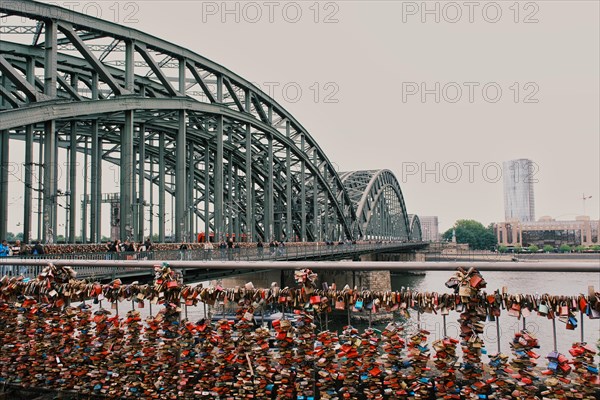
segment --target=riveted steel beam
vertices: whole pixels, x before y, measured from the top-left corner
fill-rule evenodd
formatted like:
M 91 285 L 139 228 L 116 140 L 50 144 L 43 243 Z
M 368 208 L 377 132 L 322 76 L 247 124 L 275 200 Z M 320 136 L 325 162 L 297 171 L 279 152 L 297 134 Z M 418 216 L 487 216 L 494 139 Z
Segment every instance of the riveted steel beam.
M 4 57 L 5 56 L 0 55 L 0 70 L 5 76 L 9 78 L 18 89 L 25 93 L 29 101 L 38 101 L 48 99 L 48 97 L 37 91 L 35 87 L 20 75 Z
M 82 55 L 98 73 L 103 81 L 109 85 L 109 86 L 116 94 L 121 95 L 131 93 L 116 82 L 115 79 L 106 68 L 102 62 L 96 58 L 92 51 L 89 50 L 84 42 L 77 33 L 73 30 L 73 26 L 67 22 L 60 22 L 58 27 L 62 33 L 66 36 Z M 46 39 L 46 44 L 50 43 Z M 55 39 L 52 43 L 56 43 Z
M 173 87 L 169 80 L 166 76 L 162 71 L 160 67 L 149 53 L 146 46 L 144 44 L 136 42 L 135 47 L 138 52 L 147 63 L 152 71 L 164 86 L 168 92 L 171 96 L 175 96 L 179 95 L 178 91 Z

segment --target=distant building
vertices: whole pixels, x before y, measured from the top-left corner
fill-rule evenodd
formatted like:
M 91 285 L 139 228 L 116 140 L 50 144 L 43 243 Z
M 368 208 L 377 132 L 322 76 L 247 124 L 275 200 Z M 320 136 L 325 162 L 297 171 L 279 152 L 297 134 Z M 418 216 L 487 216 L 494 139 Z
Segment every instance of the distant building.
M 439 224 L 437 216 L 419 216 L 421 226 L 422 236 L 422 240 L 425 241 L 435 242 L 440 240 L 439 229 Z
M 518 159 L 504 162 L 503 167 L 504 198 L 505 214 L 505 221 L 517 220 L 522 222 L 535 221 L 534 186 L 533 188 L 535 168 L 532 161 L 527 159 Z
M 600 220 L 592 220 L 587 216 L 578 216 L 575 220 L 565 221 L 557 221 L 547 216 L 543 216 L 537 221 L 529 221 L 525 222 L 514 220 L 495 224 L 495 230 L 499 245 L 504 245 L 509 247 L 513 247 L 518 245 L 525 247 L 532 245 L 536 245 L 541 248 L 546 245 L 557 247 L 564 244 L 575 246 L 581 245 L 588 246 L 599 244 L 599 232 Z

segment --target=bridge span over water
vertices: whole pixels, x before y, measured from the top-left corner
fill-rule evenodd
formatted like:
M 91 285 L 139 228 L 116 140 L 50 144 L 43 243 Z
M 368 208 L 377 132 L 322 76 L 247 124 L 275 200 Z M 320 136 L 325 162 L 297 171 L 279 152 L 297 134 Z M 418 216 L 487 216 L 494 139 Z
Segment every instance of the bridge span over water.
M 153 276 L 154 270 L 146 267 L 160 265 L 164 262 L 175 265 L 179 264 L 190 267 L 195 264 L 196 268 L 189 268 L 184 276 L 185 281 L 194 281 L 231 276 L 278 268 L 277 265 L 286 265 L 282 268 L 289 268 L 284 262 L 347 261 L 357 260 L 382 253 L 409 253 L 424 249 L 429 244 L 422 242 L 388 242 L 386 243 L 368 243 L 333 245 L 325 245 L 321 243 L 298 246 L 290 245 L 282 248 L 266 249 L 247 247 L 236 249 L 214 249 L 209 251 L 201 249 L 182 251 L 176 250 L 154 251 L 131 253 L 127 252 L 117 253 L 89 253 L 47 254 L 40 256 L 13 257 L 0 259 L 0 277 L 5 274 L 16 275 L 32 278 L 37 277 L 48 264 L 73 266 L 79 279 L 98 280 L 103 281 L 115 279 L 133 280 L 138 278 L 145 279 Z M 248 269 L 248 265 L 256 267 Z
M 312 135 L 287 110 L 245 78 L 192 51 L 137 30 L 55 6 L 30 1 L 16 0 L 0 3 L 2 18 L 0 50 L 0 127 L 1 137 L 0 238 L 6 234 L 8 218 L 21 224 L 26 242 L 33 239 L 33 211 L 38 207 L 38 238 L 49 243 L 57 238 L 59 206 L 66 210 L 66 241 L 98 242 L 102 237 L 101 218 L 111 218 L 112 236 L 141 240 L 149 227 L 164 243 L 168 199 L 174 201 L 174 241 L 195 240 L 195 232 L 211 232 L 218 240 L 233 236 L 247 240 L 327 241 L 348 239 L 421 240 L 418 218 L 409 218 L 400 185 L 391 171 L 383 169 L 339 173 Z M 25 141 L 23 207 L 9 207 L 8 173 L 12 155 L 8 148 L 13 140 Z M 114 196 L 102 192 L 103 170 L 110 164 L 118 166 L 120 187 Z M 60 177 L 57 160 L 65 154 L 68 161 L 68 172 Z M 111 203 L 111 216 L 102 215 L 102 202 Z M 158 225 L 150 216 L 157 212 Z

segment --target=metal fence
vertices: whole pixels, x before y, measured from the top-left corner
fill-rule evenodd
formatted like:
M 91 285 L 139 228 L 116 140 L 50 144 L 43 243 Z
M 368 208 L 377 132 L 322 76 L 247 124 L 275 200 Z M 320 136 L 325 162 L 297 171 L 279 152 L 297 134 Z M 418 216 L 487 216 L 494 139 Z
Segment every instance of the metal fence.
M 131 266 L 120 266 L 116 265 L 103 267 L 89 265 L 88 261 L 116 261 L 155 261 L 159 263 L 165 261 L 200 261 L 204 262 L 213 261 L 285 261 L 349 257 L 379 251 L 417 247 L 422 243 L 412 242 L 403 243 L 395 242 L 346 244 L 325 245 L 319 244 L 313 245 L 270 247 L 260 248 L 256 247 L 179 250 L 148 251 L 136 252 L 111 252 L 50 254 L 36 255 L 24 255 L 0 259 L 0 275 L 23 275 L 27 277 L 34 277 L 41 272 L 43 265 L 24 265 L 18 261 L 36 260 L 41 261 L 86 261 L 81 265 L 74 266 L 79 278 L 97 278 L 118 277 L 149 274 L 149 270 Z

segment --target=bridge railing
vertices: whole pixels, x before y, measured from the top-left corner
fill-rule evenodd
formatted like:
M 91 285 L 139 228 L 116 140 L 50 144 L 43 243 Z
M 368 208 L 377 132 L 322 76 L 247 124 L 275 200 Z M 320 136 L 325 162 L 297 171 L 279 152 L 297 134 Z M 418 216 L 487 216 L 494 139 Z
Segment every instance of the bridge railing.
M 309 259 L 323 259 L 347 254 L 348 256 L 390 249 L 414 246 L 420 244 L 415 242 L 374 242 L 372 243 L 324 245 L 322 244 L 297 246 L 291 245 L 271 248 L 267 247 L 260 248 L 256 247 L 199 249 L 183 250 L 169 250 L 130 252 L 104 252 L 25 255 L 4 258 L 5 262 L 0 266 L 0 275 L 22 275 L 35 278 L 41 271 L 44 266 L 36 265 L 17 265 L 17 260 L 46 260 L 50 262 L 54 260 L 87 261 L 156 261 L 158 265 L 163 261 L 282 261 Z M 101 267 L 89 266 L 75 266 L 79 278 L 99 278 L 118 277 L 145 274 L 151 273 L 146 269 L 142 270 L 135 267 Z M 15 259 L 15 265 L 7 265 L 10 261 Z
M 143 398 L 153 398 L 156 388 L 172 397 L 199 398 L 219 398 L 225 387 L 229 398 L 245 398 L 249 390 L 259 398 L 271 398 L 265 392 L 292 393 L 294 398 L 331 398 L 330 393 L 343 392 L 337 379 L 322 380 L 329 373 L 345 376 L 342 384 L 355 386 L 360 394 L 372 389 L 384 393 L 399 389 L 396 382 L 404 382 L 408 388 L 419 388 L 420 398 L 439 398 L 440 390 L 447 390 L 445 398 L 474 398 L 472 388 L 477 388 L 478 398 L 535 398 L 534 394 L 545 390 L 550 398 L 563 398 L 564 388 L 582 399 L 598 398 L 600 382 L 595 361 L 594 330 L 584 331 L 584 323 L 599 316 L 600 293 L 588 288 L 588 295 L 530 295 L 496 290 L 491 300 L 481 273 L 467 266 L 450 277 L 443 292 L 421 292 L 404 288 L 394 291 L 318 288 L 316 275 L 307 269 L 297 270 L 297 287 L 201 287 L 182 284 L 177 272 L 164 265 L 151 285 L 99 285 L 70 279 L 69 271 L 56 266 L 77 261 L 60 261 L 48 270 L 58 279 L 43 276 L 31 281 L 0 279 L 0 316 L 4 328 L 0 337 L 3 366 L 0 370 L 0 385 L 73 391 L 100 396 L 110 378 L 109 398 L 132 397 L 131 387 L 143 392 Z M 563 305 L 568 316 L 581 324 L 557 336 L 555 322 L 563 317 Z M 544 263 L 536 268 L 540 271 L 573 272 L 569 263 Z M 351 316 L 368 315 L 370 327 L 360 331 L 351 325 Z M 384 312 L 392 323 L 371 328 L 371 315 Z M 101 265 L 143 264 L 152 271 L 152 261 L 97 261 Z M 346 270 L 359 263 L 323 262 L 333 269 Z M 200 262 L 173 261 L 179 267 L 201 268 Z M 261 308 L 271 307 L 275 312 L 267 316 L 271 326 L 265 326 Z M 577 269 L 596 273 L 598 266 L 585 262 Z M 564 385 L 548 385 L 545 375 L 563 379 Z M 252 269 L 251 264 L 266 264 L 277 269 L 276 263 L 224 263 Z M 553 335 L 536 337 L 538 326 L 553 330 Z M 552 349 L 547 368 L 543 357 L 537 366 L 533 360 L 545 354 Z M 234 308 L 233 315 L 217 309 L 225 303 Z M 480 266 L 486 270 L 504 271 L 498 264 Z M 378 268 L 392 266 L 409 268 L 398 263 L 379 263 Z M 358 371 L 347 354 L 360 361 L 362 370 Z M 187 381 L 186 369 L 202 379 Z M 279 376 L 287 375 L 292 385 L 289 390 Z M 277 371 L 254 378 L 254 371 Z M 329 315 L 339 323 L 329 329 Z M 496 329 L 487 330 L 487 322 L 495 322 Z M 502 347 L 512 353 L 512 358 L 502 354 Z M 58 341 L 72 347 L 67 353 Z M 39 261 L 18 260 L 23 265 Z M 498 352 L 484 357 L 495 346 Z M 438 270 L 428 263 L 423 269 Z M 348 327 L 338 326 L 348 318 Z M 558 369 L 558 363 L 567 369 L 566 373 Z M 119 345 L 120 351 L 106 351 Z M 509 373 L 511 368 L 523 375 Z M 244 379 L 244 387 L 235 384 Z M 532 395 L 517 394 L 525 390 Z M 391 398 L 407 398 L 400 394 Z

